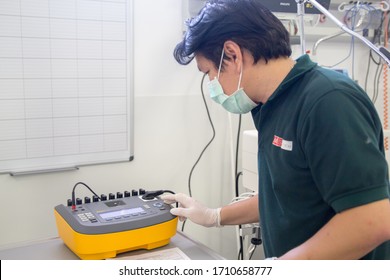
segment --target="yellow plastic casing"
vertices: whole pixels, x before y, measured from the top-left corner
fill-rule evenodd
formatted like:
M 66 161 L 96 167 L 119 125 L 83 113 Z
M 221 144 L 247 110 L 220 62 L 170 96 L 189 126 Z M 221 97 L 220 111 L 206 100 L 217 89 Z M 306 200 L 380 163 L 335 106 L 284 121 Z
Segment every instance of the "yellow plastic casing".
M 101 259 L 114 258 L 117 254 L 138 249 L 145 249 L 149 250 L 166 245 L 170 242 L 170 238 L 176 234 L 177 221 L 177 217 L 171 220 L 158 224 L 142 228 L 119 232 L 100 234 L 82 234 L 74 231 L 62 216 L 55 210 L 54 211 L 57 227 L 59 235 L 69 249 L 75 253 L 80 259 L 87 260 L 97 260 Z

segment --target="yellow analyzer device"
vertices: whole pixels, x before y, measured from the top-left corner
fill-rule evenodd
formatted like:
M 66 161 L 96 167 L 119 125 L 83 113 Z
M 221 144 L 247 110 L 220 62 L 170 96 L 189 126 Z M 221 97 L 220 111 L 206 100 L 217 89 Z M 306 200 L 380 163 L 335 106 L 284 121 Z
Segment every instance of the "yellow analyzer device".
M 156 192 L 147 192 L 143 194 L 132 195 L 129 191 L 124 193 L 110 194 L 109 197 L 104 196 L 98 197 L 95 194 L 91 200 L 86 198 L 82 204 L 80 199 L 75 200 L 73 196 L 73 203 L 68 202 L 68 206 L 62 205 L 56 206 L 54 212 L 59 235 L 69 249 L 75 253 L 80 259 L 93 260 L 112 258 L 116 257 L 117 254 L 138 249 L 145 249 L 149 250 L 166 245 L 170 242 L 170 238 L 176 234 L 177 221 L 177 217 L 170 213 L 171 206 L 163 202 L 156 194 Z

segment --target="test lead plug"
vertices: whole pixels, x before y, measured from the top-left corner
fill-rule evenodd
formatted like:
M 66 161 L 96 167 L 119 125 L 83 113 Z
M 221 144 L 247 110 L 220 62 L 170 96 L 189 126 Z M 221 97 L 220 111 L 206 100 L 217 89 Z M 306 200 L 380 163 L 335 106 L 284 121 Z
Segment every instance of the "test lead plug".
M 160 195 L 164 193 L 164 191 L 162 190 L 158 190 L 156 191 L 146 191 L 145 194 L 142 195 L 142 199 L 147 200 L 151 200 Z
M 167 190 L 159 190 L 155 191 L 146 191 L 144 195 L 143 194 L 141 198 L 145 200 L 151 200 L 162 194 L 166 192 L 174 194 L 174 192 Z
M 76 209 L 75 200 L 75 192 L 73 188 L 72 195 L 72 201 L 71 206 L 72 210 L 75 210 Z

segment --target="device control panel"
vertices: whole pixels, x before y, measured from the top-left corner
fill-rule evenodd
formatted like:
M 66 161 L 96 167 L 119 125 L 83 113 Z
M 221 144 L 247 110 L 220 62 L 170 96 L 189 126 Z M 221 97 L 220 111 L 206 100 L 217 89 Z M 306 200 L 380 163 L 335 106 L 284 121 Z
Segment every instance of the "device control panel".
M 75 232 L 86 234 L 101 234 L 125 231 L 146 227 L 169 221 L 177 217 L 170 213 L 171 206 L 163 202 L 158 196 L 151 198 L 144 199 L 145 192 L 142 188 L 137 191 L 133 190 L 132 192 L 125 191 L 124 193 L 119 192 L 106 195 L 101 195 L 100 198 L 95 195 L 91 198 L 85 196 L 84 201 L 77 197 L 75 208 L 72 208 L 72 200 L 68 199 L 67 206 L 61 204 L 54 208 L 72 228 Z

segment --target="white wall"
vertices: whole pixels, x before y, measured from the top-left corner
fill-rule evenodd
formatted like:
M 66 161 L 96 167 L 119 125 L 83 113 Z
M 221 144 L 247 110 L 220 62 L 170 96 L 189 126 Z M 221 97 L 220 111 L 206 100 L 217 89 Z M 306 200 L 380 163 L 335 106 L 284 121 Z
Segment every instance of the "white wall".
M 80 180 L 87 183 L 98 193 L 105 193 L 142 188 L 149 190 L 164 188 L 187 193 L 188 174 L 203 148 L 208 142 L 212 134 L 200 93 L 200 83 L 202 76 L 194 63 L 186 67 L 178 65 L 173 59 L 172 52 L 175 45 L 182 37 L 182 0 L 134 0 L 135 48 L 135 115 L 135 140 L 134 151 L 135 159 L 131 162 L 83 167 L 76 171 L 16 177 L 0 174 L 0 218 L 1 222 L 0 239 L 0 246 L 21 242 L 49 238 L 57 236 L 53 212 L 55 206 L 66 202 L 70 195 L 73 185 Z M 231 154 L 232 143 L 228 115 L 222 108 L 210 102 L 210 99 L 206 96 L 217 133 L 216 137 L 195 170 L 192 182 L 192 195 L 210 207 L 216 207 L 230 202 L 233 196 Z M 230 259 L 235 259 L 237 255 L 235 228 L 210 229 L 187 223 L 185 232 Z M 347 43 L 340 43 L 318 51 L 319 59 L 325 61 L 345 57 L 340 49 L 348 49 Z M 243 117 L 243 130 L 254 128 L 249 114 Z M 237 116 L 232 118 L 233 128 L 232 135 L 236 137 Z M 81 188 L 76 193 L 81 197 L 90 194 Z M 364 77 L 364 66 L 359 71 L 360 77 Z M 296 57 L 299 53 L 299 48 L 293 52 Z M 363 54 L 368 53 L 363 47 Z

